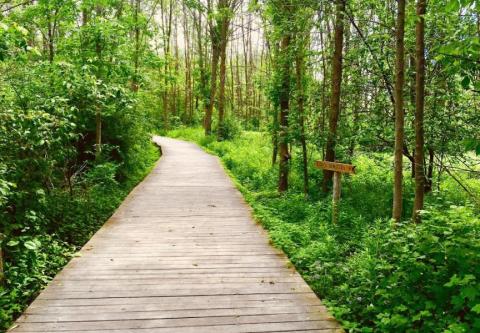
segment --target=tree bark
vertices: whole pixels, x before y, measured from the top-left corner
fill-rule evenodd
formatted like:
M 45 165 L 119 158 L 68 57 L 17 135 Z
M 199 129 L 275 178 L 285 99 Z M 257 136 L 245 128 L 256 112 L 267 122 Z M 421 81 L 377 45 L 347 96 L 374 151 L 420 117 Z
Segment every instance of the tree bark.
M 305 129 L 305 124 L 304 105 L 305 95 L 303 83 L 304 71 L 304 59 L 303 44 L 297 56 L 296 63 L 296 78 L 297 92 L 298 100 L 297 100 L 299 116 L 300 134 L 300 141 L 302 149 L 303 174 L 304 186 L 303 190 L 305 195 L 307 195 L 309 190 L 308 171 L 308 161 L 306 140 Z
M 398 0 L 397 18 L 396 27 L 396 44 L 395 87 L 394 91 L 395 95 L 395 137 L 394 160 L 394 181 L 392 218 L 397 222 L 402 218 L 403 185 L 403 157 L 404 135 L 404 119 L 405 115 L 404 108 L 404 98 L 403 93 L 405 77 L 405 47 L 404 43 L 405 25 L 405 12 L 406 0 Z
M 279 94 L 280 117 L 279 122 L 280 127 L 279 130 L 279 173 L 278 192 L 284 192 L 288 190 L 288 185 L 289 163 L 290 156 L 288 148 L 288 119 L 289 109 L 290 87 L 290 65 L 288 57 L 290 42 L 290 35 L 285 35 L 281 41 L 282 67 L 282 73 L 281 88 Z
M 135 0 L 134 13 L 134 22 L 135 26 L 134 31 L 134 41 L 135 39 L 134 48 L 134 72 L 132 80 L 131 88 L 133 92 L 138 92 L 139 87 L 138 78 L 139 69 L 140 47 L 140 33 L 139 20 L 138 18 L 140 10 L 140 0 Z
M 4 266 L 3 261 L 4 263 L 3 254 L 2 243 L 4 238 L 2 234 L 0 234 L 0 286 L 3 286 L 5 281 L 4 270 Z
M 219 95 L 218 112 L 219 112 L 217 137 L 218 141 L 224 140 L 224 126 L 225 104 L 225 96 L 226 74 L 226 50 L 228 42 L 228 33 L 230 21 L 227 17 L 222 18 L 220 33 L 220 80 Z
M 98 104 L 96 107 L 96 130 L 95 149 L 96 157 L 98 158 L 101 153 L 102 147 L 101 148 L 102 142 L 102 120 L 100 107 Z
M 161 25 L 164 45 L 163 45 L 165 61 L 164 70 L 164 75 L 163 100 L 163 125 L 164 129 L 169 130 L 169 100 L 168 95 L 169 91 L 169 85 L 168 78 L 170 74 L 170 45 L 172 29 L 172 25 L 173 5 L 174 1 L 170 1 L 168 8 L 168 12 L 165 6 L 164 0 L 160 0 L 161 10 L 162 11 L 161 18 L 162 23 Z
M 212 52 L 211 71 L 210 94 L 206 109 L 205 115 L 204 122 L 205 135 L 210 135 L 212 131 L 212 118 L 215 101 L 217 85 L 217 79 L 218 65 L 220 53 L 219 51 L 218 42 L 214 41 L 212 43 Z
M 416 75 L 415 98 L 415 184 L 415 197 L 413 211 L 413 218 L 416 223 L 420 222 L 420 216 L 418 212 L 423 209 L 424 205 L 425 186 L 424 157 L 424 116 L 425 82 L 425 43 L 424 39 L 425 31 L 425 21 L 424 16 L 426 12 L 426 0 L 417 0 L 416 45 Z
M 332 62 L 332 84 L 331 107 L 329 118 L 329 130 L 326 147 L 325 161 L 335 161 L 335 150 L 337 135 L 337 130 L 340 113 L 340 104 L 342 75 L 342 67 L 343 55 L 342 57 L 344 34 L 344 17 L 346 2 L 346 0 L 336 0 L 336 20 L 335 24 L 334 51 Z M 328 170 L 324 170 L 323 191 L 327 192 L 333 176 L 333 172 Z
M 185 2 L 182 6 L 183 12 L 183 26 L 185 37 L 185 48 L 184 52 L 185 60 L 185 84 L 184 107 L 184 120 L 187 124 L 191 124 L 192 122 L 193 115 L 192 82 L 191 57 L 190 42 L 190 28 L 187 17 L 187 12 Z
M 100 157 L 102 146 L 101 148 L 102 142 L 102 124 L 101 107 L 97 100 L 96 103 L 96 117 L 95 115 L 96 123 L 95 149 L 96 158 Z M 97 77 L 102 79 L 102 69 L 103 65 L 102 48 L 102 41 L 100 40 L 101 36 L 96 39 L 95 44 L 95 50 L 97 58 L 98 64 L 98 70 Z M 99 5 L 97 5 L 96 10 L 96 16 L 103 16 L 103 8 Z
M 434 147 L 429 146 L 428 148 L 428 152 L 429 158 L 427 172 L 425 180 L 425 193 L 429 193 L 432 191 L 433 187 L 433 176 L 434 166 L 435 152 L 433 148 Z

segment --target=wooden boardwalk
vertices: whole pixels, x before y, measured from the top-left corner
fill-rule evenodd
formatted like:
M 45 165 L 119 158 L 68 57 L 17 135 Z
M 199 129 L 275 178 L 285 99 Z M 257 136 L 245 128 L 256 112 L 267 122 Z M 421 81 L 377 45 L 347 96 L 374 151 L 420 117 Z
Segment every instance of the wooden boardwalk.
M 265 332 L 342 332 L 335 320 L 329 315 L 320 301 L 289 263 L 285 256 L 268 244 L 268 237 L 262 229 L 253 222 L 249 209 L 216 158 L 204 152 L 194 144 L 172 139 L 156 137 L 156 142 L 162 146 L 163 155 L 150 175 L 136 187 L 110 219 L 81 250 L 80 256 L 73 259 L 36 299 L 12 328 L 10 332 L 109 332 L 113 333 L 142 332 L 208 333 Z

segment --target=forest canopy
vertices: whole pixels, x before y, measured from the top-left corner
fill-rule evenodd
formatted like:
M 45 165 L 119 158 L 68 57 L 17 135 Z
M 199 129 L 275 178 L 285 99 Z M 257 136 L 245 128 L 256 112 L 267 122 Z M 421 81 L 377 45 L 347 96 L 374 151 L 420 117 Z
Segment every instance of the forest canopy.
M 479 0 L 251 0 L 0 0 L 0 319 L 0 329 L 5 329 L 114 211 L 131 189 L 146 175 L 160 155 L 149 139 L 155 133 L 194 141 L 222 159 L 276 245 L 285 251 L 299 272 L 349 332 L 476 332 L 480 330 L 480 8 Z M 332 224 L 332 171 L 315 168 L 315 160 L 354 164 L 358 174 L 344 177 L 338 221 Z

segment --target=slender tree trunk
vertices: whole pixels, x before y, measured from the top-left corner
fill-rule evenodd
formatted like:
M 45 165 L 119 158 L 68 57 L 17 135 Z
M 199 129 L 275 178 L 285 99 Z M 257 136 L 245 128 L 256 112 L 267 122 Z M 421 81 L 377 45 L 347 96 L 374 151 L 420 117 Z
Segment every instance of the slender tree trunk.
M 306 140 L 305 129 L 304 101 L 305 97 L 304 87 L 303 83 L 304 71 L 304 64 L 303 45 L 299 51 L 296 61 L 296 82 L 297 88 L 299 120 L 300 130 L 300 141 L 302 149 L 303 174 L 304 186 L 304 194 L 307 195 L 309 187 L 308 180 L 308 160 Z
M 212 120 L 213 112 L 215 101 L 217 85 L 217 79 L 218 65 L 220 53 L 219 51 L 218 42 L 213 41 L 212 46 L 212 50 L 211 73 L 211 77 L 210 96 L 207 105 L 204 122 L 205 135 L 210 135 L 212 132 Z
M 288 59 L 288 55 L 290 43 L 290 36 L 288 35 L 283 37 L 281 44 L 282 64 L 282 72 L 281 89 L 279 93 L 279 101 L 280 113 L 279 126 L 280 124 L 279 133 L 279 153 L 280 157 L 279 166 L 279 175 L 278 192 L 284 192 L 288 190 L 288 184 L 289 164 L 290 154 L 288 148 L 288 122 L 290 90 L 290 64 Z
M 233 50 L 231 46 L 230 48 L 229 56 L 230 76 L 230 107 L 231 105 L 230 111 L 233 116 L 235 109 L 235 96 L 234 77 L 233 57 Z
M 404 85 L 405 63 L 404 56 L 405 52 L 404 41 L 405 12 L 406 0 L 398 0 L 398 9 L 396 27 L 396 49 L 395 104 L 395 137 L 394 160 L 394 180 L 393 203 L 393 209 L 392 216 L 394 220 L 398 222 L 402 218 L 403 184 L 403 157 L 404 135 L 404 98 L 403 93 Z
M 429 146 L 428 149 L 428 153 L 429 157 L 428 164 L 427 172 L 425 180 L 425 193 L 429 193 L 432 191 L 433 187 L 433 176 L 434 166 L 435 152 L 433 148 L 434 147 Z
M 183 10 L 183 27 L 185 38 L 185 48 L 184 52 L 185 62 L 185 86 L 184 103 L 185 107 L 184 114 L 184 121 L 190 125 L 192 121 L 193 112 L 192 107 L 192 86 L 191 61 L 190 38 L 190 27 L 188 23 L 186 6 L 184 2 L 182 8 Z
M 138 18 L 140 10 L 140 0 L 135 0 L 134 13 L 134 22 L 135 26 L 134 31 L 134 37 L 135 41 L 134 48 L 135 46 L 134 53 L 134 71 L 131 88 L 133 92 L 137 92 L 139 88 L 138 81 L 140 50 L 140 31 L 139 22 Z
M 180 66 L 180 61 L 178 41 L 178 20 L 175 16 L 174 23 L 174 33 L 173 31 L 174 37 L 174 72 L 176 76 L 178 72 L 179 74 Z M 178 117 L 180 109 L 180 99 L 179 86 L 176 78 L 173 82 L 173 91 L 172 106 L 173 114 Z
M 224 125 L 225 103 L 225 96 L 226 74 L 226 51 L 228 40 L 228 33 L 230 20 L 226 17 L 222 19 L 220 35 L 221 40 L 220 43 L 220 81 L 219 94 L 218 113 L 219 111 L 217 139 L 220 141 L 224 138 Z
M 323 39 L 323 32 L 320 32 L 320 42 L 322 46 L 322 71 L 321 96 L 321 119 L 319 119 L 319 128 L 321 135 L 324 135 L 325 129 L 326 117 L 328 105 L 328 100 L 326 95 L 327 85 L 327 67 L 325 54 L 326 44 Z M 322 159 L 325 159 L 325 147 L 322 147 Z
M 276 164 L 277 162 L 279 144 L 278 139 L 279 115 L 278 111 L 276 107 L 274 107 L 273 110 L 273 119 L 272 140 L 272 144 L 273 148 L 272 153 L 272 166 Z
M 241 22 L 242 33 L 244 65 L 245 92 L 244 101 L 244 105 L 245 111 L 244 109 L 245 117 L 245 122 L 247 125 L 250 119 L 250 103 L 249 84 L 248 59 L 248 45 L 249 39 L 248 41 L 247 35 L 245 31 L 244 26 L 243 15 L 242 18 L 242 24 Z
M 415 96 L 416 96 L 415 89 L 416 76 L 415 71 L 416 71 L 415 67 L 416 65 L 415 56 L 411 54 L 410 53 L 409 61 L 410 73 L 411 71 L 410 80 L 410 90 L 410 104 L 412 109 L 414 110 L 415 108 L 416 99 Z M 410 164 L 411 170 L 411 178 L 414 179 L 415 177 L 415 147 L 413 147 L 412 150 L 411 158 L 409 158 L 411 165 Z M 415 124 L 414 119 L 410 125 L 413 128 L 415 128 Z M 405 147 L 404 151 L 408 151 L 408 147 L 405 142 Z
M 95 154 L 97 159 L 100 156 L 102 147 L 101 148 L 102 142 L 102 118 L 101 114 L 102 110 L 100 105 L 97 100 L 96 105 L 96 126 L 95 149 Z M 95 44 L 95 50 L 97 58 L 98 64 L 98 70 L 97 77 L 101 79 L 103 78 L 102 67 L 103 69 L 102 45 L 101 36 L 96 39 Z M 102 16 L 103 14 L 103 10 L 101 6 L 97 4 L 96 11 L 97 17 Z
M 49 21 L 48 26 L 48 33 L 47 31 L 48 37 L 47 45 L 48 49 L 48 58 L 50 63 L 54 63 L 53 62 L 55 56 L 54 37 L 53 23 Z M 50 20 L 50 15 L 49 13 L 48 19 Z
M 164 72 L 163 103 L 163 123 L 164 129 L 169 129 L 169 100 L 168 96 L 169 92 L 169 83 L 168 79 L 170 74 L 170 44 L 171 39 L 172 25 L 173 5 L 174 1 L 170 1 L 168 5 L 168 12 L 165 6 L 164 0 L 160 0 L 161 9 L 162 13 L 162 24 L 161 24 L 164 46 L 163 44 L 164 54 L 165 59 Z
M 335 30 L 334 45 L 335 43 L 334 53 L 332 61 L 332 84 L 331 107 L 329 118 L 329 130 L 326 147 L 325 161 L 335 161 L 335 148 L 337 136 L 337 129 L 340 112 L 340 104 L 342 75 L 342 65 L 343 55 L 342 57 L 344 34 L 344 17 L 346 2 L 346 0 L 336 0 L 336 15 Z M 324 170 L 323 189 L 324 193 L 328 191 L 328 187 L 331 182 L 333 175 L 333 171 Z
M 426 0 L 417 0 L 416 44 L 416 84 L 415 99 L 416 103 L 415 114 L 415 173 L 415 197 L 413 211 L 413 218 L 417 223 L 420 222 L 420 216 L 418 212 L 422 210 L 424 206 L 425 184 L 424 159 L 424 109 L 425 87 L 425 43 L 424 39 L 425 29 L 425 21 L 424 16 L 426 12 Z
M 3 252 L 2 245 L 3 238 L 4 238 L 2 234 L 0 234 L 0 288 L 2 285 L 3 287 L 5 282 L 4 269 L 4 265 Z
M 97 103 L 96 110 L 96 131 L 95 150 L 97 158 L 100 155 L 102 147 L 101 148 L 102 142 L 102 124 L 101 109 L 99 105 Z
M 236 71 L 237 97 L 237 111 L 240 118 L 241 119 L 243 115 L 243 102 L 242 89 L 242 85 L 240 73 L 239 56 L 237 52 L 235 59 L 236 58 Z
M 198 18 L 194 14 L 194 20 L 196 17 L 195 23 L 197 31 L 197 37 L 198 59 L 198 65 L 200 73 L 200 93 L 202 101 L 206 101 L 207 97 L 207 84 L 205 64 L 205 53 L 203 45 L 202 34 L 202 18 L 200 13 L 198 13 Z M 198 108 L 198 96 L 196 102 L 196 108 Z

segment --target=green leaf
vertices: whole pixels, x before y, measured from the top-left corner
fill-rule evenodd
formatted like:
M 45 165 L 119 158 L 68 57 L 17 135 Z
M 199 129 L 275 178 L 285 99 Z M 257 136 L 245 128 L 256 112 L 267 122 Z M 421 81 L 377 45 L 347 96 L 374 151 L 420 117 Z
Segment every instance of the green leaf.
M 469 89 L 470 87 L 470 78 L 467 76 L 466 76 L 462 79 L 461 84 L 464 89 Z
M 18 245 L 19 243 L 19 241 L 17 240 L 12 240 L 8 242 L 7 245 L 8 246 L 13 247 Z
M 28 241 L 24 243 L 24 245 L 27 249 L 32 250 L 36 250 L 38 248 L 36 243 L 32 241 Z
M 457 12 L 460 8 L 460 4 L 458 0 L 450 0 L 447 4 L 445 8 L 445 11 L 448 12 Z
M 476 304 L 471 310 L 471 311 L 476 313 L 479 314 L 480 314 L 480 303 L 478 304 Z

